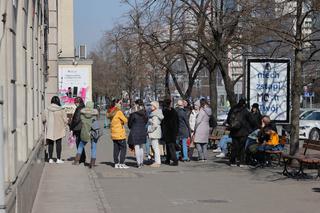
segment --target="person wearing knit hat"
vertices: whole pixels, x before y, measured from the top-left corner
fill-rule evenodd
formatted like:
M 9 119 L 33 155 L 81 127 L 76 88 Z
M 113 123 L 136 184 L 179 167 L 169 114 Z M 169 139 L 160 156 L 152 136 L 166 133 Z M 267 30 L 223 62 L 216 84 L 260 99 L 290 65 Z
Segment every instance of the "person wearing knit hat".
M 150 114 L 147 127 L 148 135 L 149 138 L 151 142 L 152 147 L 154 151 L 154 156 L 155 162 L 150 166 L 156 168 L 160 167 L 161 163 L 160 153 L 159 144 L 159 140 L 160 140 L 162 136 L 161 125 L 161 121 L 162 121 L 164 117 L 162 112 L 159 108 L 159 103 L 156 101 L 152 101 L 154 102 L 151 102 L 152 111 Z

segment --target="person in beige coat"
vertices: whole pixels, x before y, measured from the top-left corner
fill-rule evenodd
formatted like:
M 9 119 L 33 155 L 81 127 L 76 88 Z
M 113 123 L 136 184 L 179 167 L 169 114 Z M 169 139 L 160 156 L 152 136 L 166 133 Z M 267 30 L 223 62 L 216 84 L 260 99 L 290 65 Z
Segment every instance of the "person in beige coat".
M 61 158 L 61 153 L 62 149 L 61 146 L 62 138 L 65 137 L 66 133 L 67 120 L 67 116 L 63 108 L 61 107 L 60 100 L 57 96 L 54 96 L 51 100 L 51 104 L 45 111 L 44 115 L 43 120 L 45 124 L 46 132 L 46 141 L 48 145 L 49 164 L 50 163 L 54 163 L 53 158 L 52 158 L 54 142 L 56 143 L 56 147 L 57 159 L 56 163 L 63 163 L 63 160 Z

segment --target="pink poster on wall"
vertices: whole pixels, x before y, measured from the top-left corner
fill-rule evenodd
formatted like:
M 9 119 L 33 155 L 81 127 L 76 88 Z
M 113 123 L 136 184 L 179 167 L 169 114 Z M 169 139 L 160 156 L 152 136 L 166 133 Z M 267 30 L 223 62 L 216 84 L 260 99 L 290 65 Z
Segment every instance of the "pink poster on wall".
M 85 102 L 89 101 L 90 97 L 91 81 L 90 83 L 89 74 L 90 70 L 88 68 L 78 67 L 60 67 L 59 70 L 59 96 L 63 105 L 69 105 L 73 104 L 76 97 L 81 97 Z

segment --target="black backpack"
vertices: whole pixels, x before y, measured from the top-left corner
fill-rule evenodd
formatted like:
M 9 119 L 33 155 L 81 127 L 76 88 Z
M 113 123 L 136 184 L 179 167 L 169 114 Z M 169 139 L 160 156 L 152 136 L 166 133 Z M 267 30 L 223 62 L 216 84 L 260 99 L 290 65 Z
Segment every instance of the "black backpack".
M 211 128 L 215 128 L 217 125 L 217 121 L 213 115 L 214 114 L 208 115 L 206 111 L 204 109 L 204 111 L 207 115 L 209 118 L 209 127 Z
M 210 115 L 209 120 L 209 125 L 211 128 L 215 128 L 217 126 L 217 122 L 214 116 L 212 115 Z

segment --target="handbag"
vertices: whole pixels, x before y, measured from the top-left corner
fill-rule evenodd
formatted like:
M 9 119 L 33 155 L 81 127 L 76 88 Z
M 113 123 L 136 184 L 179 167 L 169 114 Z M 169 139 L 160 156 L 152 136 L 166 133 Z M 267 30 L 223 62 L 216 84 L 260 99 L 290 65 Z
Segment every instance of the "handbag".
M 70 131 L 68 135 L 68 140 L 67 141 L 69 148 L 73 149 L 76 144 L 76 136 L 73 135 L 73 131 Z

